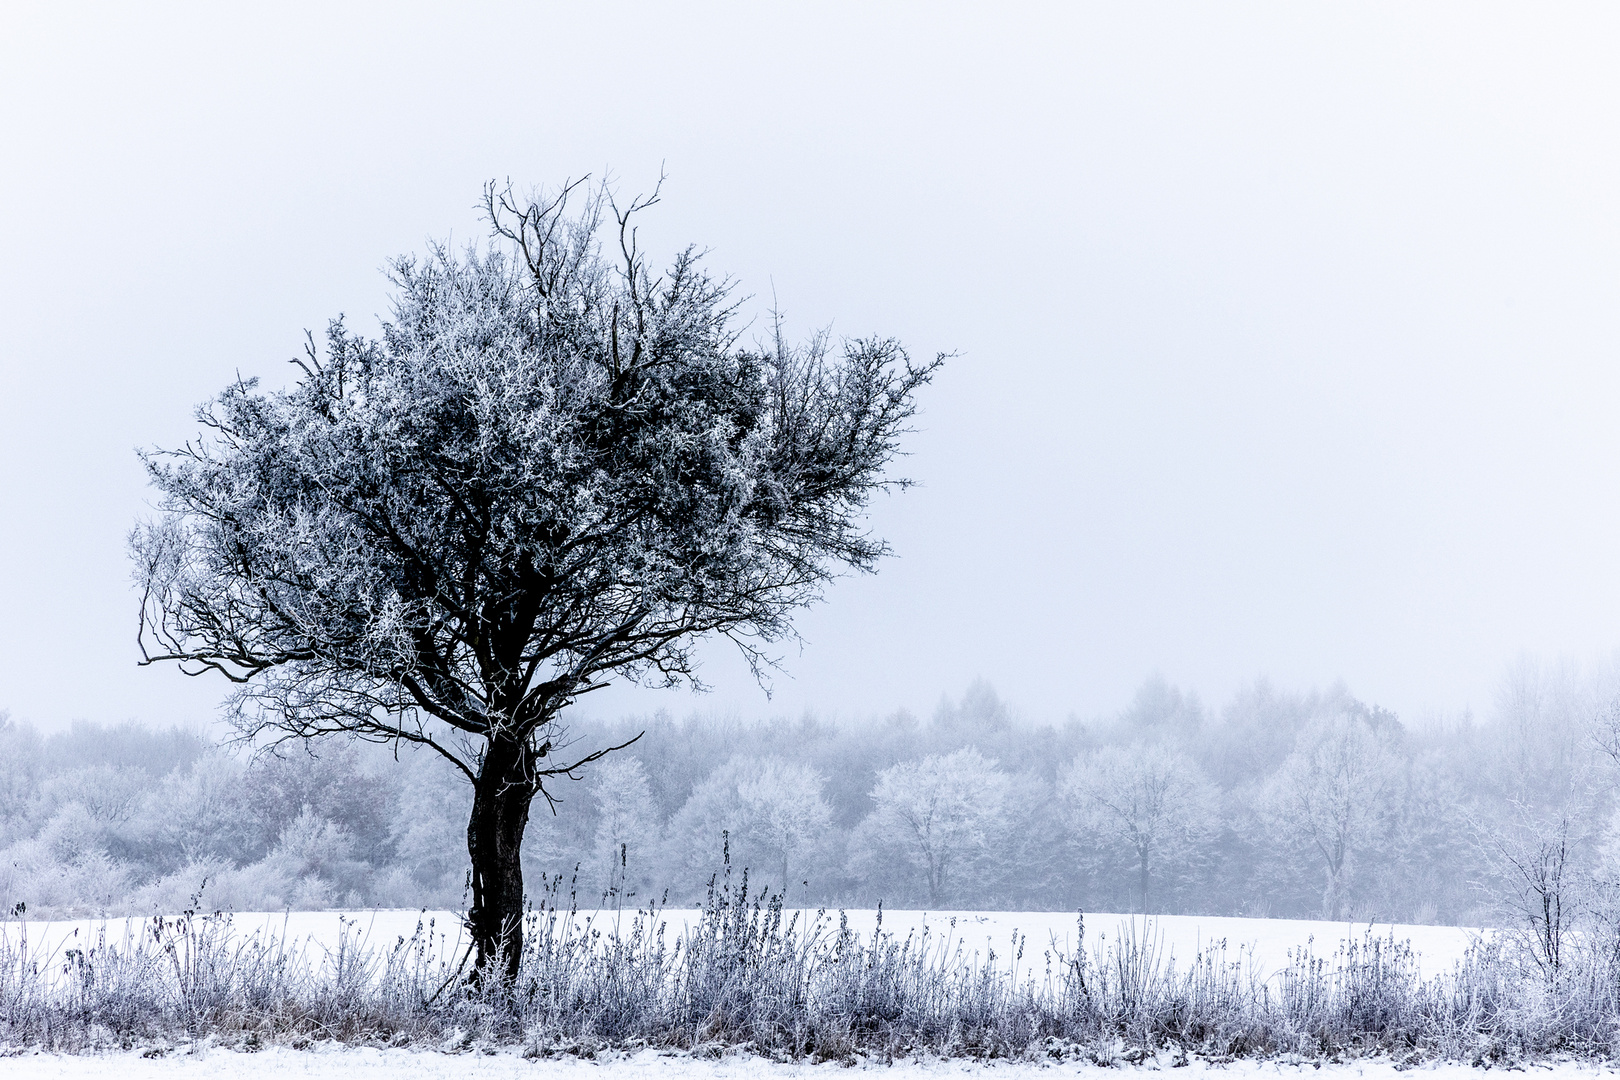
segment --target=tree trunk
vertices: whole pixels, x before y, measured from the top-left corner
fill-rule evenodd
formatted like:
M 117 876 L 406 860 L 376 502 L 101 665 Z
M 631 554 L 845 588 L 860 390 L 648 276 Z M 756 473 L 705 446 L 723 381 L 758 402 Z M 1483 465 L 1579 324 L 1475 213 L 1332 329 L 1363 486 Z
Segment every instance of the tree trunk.
M 1324 892 L 1324 913 L 1329 920 L 1336 921 L 1340 919 L 1343 907 L 1342 888 L 1341 889 L 1342 866 L 1336 867 L 1330 864 L 1328 868 L 1327 882 Z
M 536 793 L 533 752 L 526 741 L 490 740 L 475 788 L 467 835 L 472 874 L 472 904 L 466 920 L 476 952 L 475 979 L 482 981 L 493 977 L 511 982 L 517 977 L 523 942 L 524 887 L 520 853 L 531 802 Z
M 1150 858 L 1149 852 L 1145 847 L 1139 850 L 1139 888 L 1141 911 L 1144 915 L 1149 913 Z

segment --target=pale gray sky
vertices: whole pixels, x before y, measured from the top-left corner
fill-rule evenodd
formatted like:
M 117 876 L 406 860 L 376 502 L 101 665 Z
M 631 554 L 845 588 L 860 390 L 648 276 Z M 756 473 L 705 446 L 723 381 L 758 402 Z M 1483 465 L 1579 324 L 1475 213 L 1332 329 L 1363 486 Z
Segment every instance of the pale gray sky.
M 927 395 L 906 470 L 926 486 L 876 507 L 872 520 L 899 554 L 877 577 L 845 581 L 799 623 L 808 641 L 768 704 L 735 660 L 716 654 L 708 699 L 607 691 L 593 708 L 872 714 L 904 706 L 923 713 L 982 673 L 1031 720 L 1114 711 L 1153 669 L 1215 702 L 1257 673 L 1302 688 L 1336 680 L 1406 715 L 1486 707 L 1505 665 L 1519 654 L 1601 656 L 1620 647 L 1620 203 L 1620 19 L 1612 5 L 1364 4 L 483 4 L 73 5 L 11 1 L 0 22 L 0 707 L 49 727 L 73 719 L 201 722 L 223 688 L 134 665 L 134 609 L 122 539 L 146 498 L 135 446 L 184 440 L 192 407 L 239 372 L 284 381 L 303 334 L 341 311 L 363 329 L 386 307 L 382 260 L 438 237 L 480 237 L 473 202 L 488 177 L 532 183 L 609 169 L 633 192 L 667 169 L 666 204 L 649 222 L 655 244 L 699 243 L 754 296 L 778 295 L 794 329 L 898 335 L 917 353 L 960 352 Z

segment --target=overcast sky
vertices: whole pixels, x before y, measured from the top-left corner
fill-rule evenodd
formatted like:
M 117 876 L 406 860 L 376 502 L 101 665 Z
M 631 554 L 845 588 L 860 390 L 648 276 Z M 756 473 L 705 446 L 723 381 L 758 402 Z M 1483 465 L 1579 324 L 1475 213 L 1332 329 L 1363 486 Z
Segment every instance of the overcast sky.
M 493 176 L 529 184 L 609 171 L 629 193 L 669 176 L 647 230 L 661 251 L 695 241 L 753 297 L 777 296 L 793 331 L 899 336 L 915 354 L 957 353 L 925 397 L 905 470 L 924 486 L 875 505 L 871 521 L 898 553 L 877 576 L 845 580 L 798 623 L 806 639 L 768 702 L 736 659 L 715 650 L 705 698 L 610 689 L 591 708 L 869 716 L 905 707 L 922 714 L 981 674 L 1032 721 L 1114 712 L 1153 670 L 1215 703 L 1257 674 L 1302 689 L 1335 681 L 1408 717 L 1488 709 L 1504 667 L 1518 655 L 1604 657 L 1620 646 L 1620 64 L 1620 23 L 1611 5 L 699 4 L 430 4 L 74 5 L 9 1 L 0 23 L 0 707 L 48 727 L 76 718 L 199 723 L 212 716 L 223 686 L 137 666 L 125 536 L 148 499 L 135 447 L 176 444 L 195 431 L 190 411 L 239 372 L 283 384 L 304 334 L 340 312 L 368 331 L 388 304 L 382 261 L 437 238 L 480 239 L 479 186 Z

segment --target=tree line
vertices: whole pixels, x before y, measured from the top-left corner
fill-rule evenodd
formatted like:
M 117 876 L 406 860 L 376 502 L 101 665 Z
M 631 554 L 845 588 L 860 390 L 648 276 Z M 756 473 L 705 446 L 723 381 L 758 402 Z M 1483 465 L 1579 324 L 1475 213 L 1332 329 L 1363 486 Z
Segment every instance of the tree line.
M 576 779 L 551 785 L 555 812 L 536 815 L 523 856 L 531 894 L 548 887 L 585 906 L 695 903 L 726 859 L 760 888 L 785 893 L 789 904 L 984 909 L 1135 911 L 1477 924 L 1503 921 L 1517 903 L 1532 910 L 1550 873 L 1599 888 L 1614 853 L 1609 680 L 1524 664 L 1511 673 L 1487 716 L 1415 726 L 1341 688 L 1296 694 L 1257 680 L 1216 710 L 1157 676 L 1144 682 L 1127 707 L 1112 717 L 1047 725 L 1021 723 L 983 680 L 924 719 L 903 712 L 861 723 L 667 716 L 574 721 L 564 738 L 594 747 L 642 738 Z M 469 784 L 418 750 L 328 740 L 251 754 L 192 733 L 82 724 L 50 736 L 8 719 L 0 733 L 0 904 L 41 915 L 147 913 L 199 907 L 239 910 L 465 906 Z

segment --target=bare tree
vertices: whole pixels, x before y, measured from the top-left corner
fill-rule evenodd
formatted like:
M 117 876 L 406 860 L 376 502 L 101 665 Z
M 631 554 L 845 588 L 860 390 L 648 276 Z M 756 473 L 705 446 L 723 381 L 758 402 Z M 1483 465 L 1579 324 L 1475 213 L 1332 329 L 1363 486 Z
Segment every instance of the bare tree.
M 1383 742 L 1394 721 L 1379 710 L 1362 714 L 1345 710 L 1313 722 L 1300 735 L 1296 747 L 1269 782 L 1265 806 L 1276 832 L 1316 853 L 1324 870 L 1323 915 L 1335 921 L 1342 916 L 1346 881 L 1356 853 L 1371 843 L 1382 815 L 1393 776 L 1391 757 Z
M 1186 754 L 1157 744 L 1107 748 L 1075 762 L 1059 780 L 1059 796 L 1069 811 L 1071 826 L 1080 837 L 1124 850 L 1136 870 L 1140 911 L 1150 912 L 1151 881 L 1166 865 L 1189 860 L 1217 831 L 1219 792 Z
M 632 850 L 640 868 L 659 837 L 650 787 L 641 761 L 633 756 L 604 761 L 595 771 L 590 784 L 598 812 L 594 854 L 597 868 L 605 871 L 603 884 L 607 895 L 621 899 L 629 896 L 628 877 Z
M 637 245 L 634 221 L 658 196 L 617 205 L 608 191 L 571 185 L 527 201 L 490 185 L 484 204 L 495 235 L 488 249 L 394 260 L 392 317 L 373 341 L 331 323 L 323 356 L 312 341 L 291 389 L 268 393 L 241 379 L 197 412 L 204 433 L 181 449 L 145 455 L 161 514 L 131 536 L 143 598 L 139 631 L 145 664 L 174 660 L 188 673 L 219 672 L 236 685 L 231 714 L 245 737 L 308 738 L 337 734 L 424 744 L 443 756 L 472 783 L 470 929 L 480 972 L 517 972 L 524 894 L 519 853 L 534 796 L 611 749 L 562 757 L 556 719 L 569 702 L 617 677 L 664 686 L 695 682 L 694 645 L 708 635 L 729 637 L 758 669 L 791 631 L 790 617 L 843 569 L 871 570 L 888 549 L 860 526 L 870 495 L 907 482 L 884 477 L 923 386 L 941 361 L 915 367 L 893 340 L 809 341 L 741 345 L 730 285 L 707 274 L 690 248 L 656 277 Z
M 916 761 L 902 762 L 879 773 L 871 796 L 875 808 L 861 826 L 855 846 L 869 857 L 884 858 L 891 847 L 924 876 L 929 904 L 937 908 L 951 897 L 955 881 L 964 868 L 985 859 L 1002 835 L 1010 791 L 1009 778 L 974 748 L 966 748 L 944 755 L 931 755 Z
M 1590 710 L 1592 718 L 1588 725 L 1587 732 L 1590 743 L 1609 759 L 1611 765 L 1620 767 L 1620 696 L 1609 695 L 1606 705 Z M 1591 779 L 1589 775 L 1578 773 L 1577 778 L 1583 781 Z M 1611 784 L 1616 783 L 1616 775 L 1611 773 L 1608 779 Z
M 709 877 L 720 864 L 725 845 L 729 843 L 732 862 L 750 871 L 756 884 L 768 888 L 773 885 L 785 896 L 826 858 L 832 812 L 824 796 L 825 777 L 811 767 L 774 757 L 752 758 L 738 756 L 728 760 L 697 785 L 671 823 L 674 868 L 690 883 Z
M 1499 686 L 1489 728 L 1493 745 L 1485 763 L 1496 784 L 1516 802 L 1535 807 L 1540 813 L 1555 813 L 1590 781 L 1590 751 L 1593 738 L 1605 751 L 1615 732 L 1614 713 L 1603 705 L 1615 699 L 1616 671 L 1599 667 L 1584 670 L 1568 660 L 1546 665 L 1524 655 L 1507 669 Z
M 1481 846 L 1499 881 L 1497 895 L 1517 923 L 1523 950 L 1548 982 L 1556 981 L 1564 967 L 1571 930 L 1582 915 L 1592 883 L 1578 870 L 1570 815 L 1566 810 L 1549 817 L 1538 816 L 1524 803 L 1514 804 L 1512 820 L 1478 828 Z
M 823 795 L 825 781 L 821 774 L 806 766 L 771 758 L 760 763 L 758 774 L 739 784 L 737 793 L 756 843 L 767 855 L 784 897 L 788 896 L 796 882 L 800 881 L 825 848 L 831 823 L 831 809 Z

